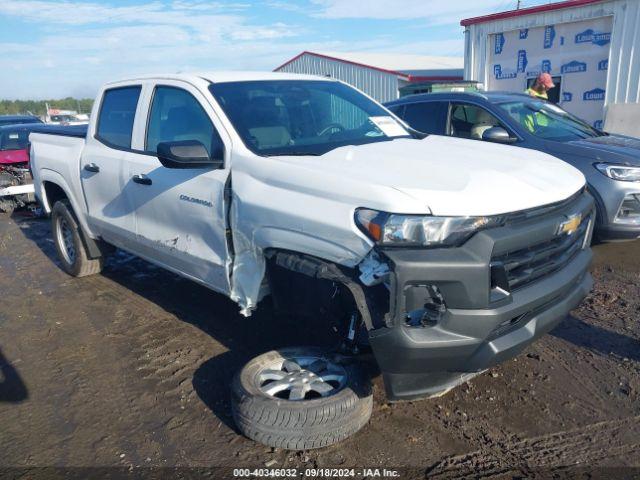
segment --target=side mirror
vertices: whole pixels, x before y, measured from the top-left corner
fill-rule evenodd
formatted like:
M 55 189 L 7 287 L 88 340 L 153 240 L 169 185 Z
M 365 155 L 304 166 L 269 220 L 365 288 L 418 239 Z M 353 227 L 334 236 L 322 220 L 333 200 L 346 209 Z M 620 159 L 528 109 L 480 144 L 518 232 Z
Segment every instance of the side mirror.
M 167 168 L 181 169 L 202 168 L 213 168 L 215 169 L 224 167 L 224 161 L 220 158 L 211 158 L 204 145 L 200 142 L 196 140 L 162 142 L 157 145 L 157 156 L 163 166 Z
M 496 126 L 489 128 L 482 133 L 482 140 L 496 143 L 509 144 L 517 142 L 517 138 L 510 136 L 508 132 L 502 127 Z

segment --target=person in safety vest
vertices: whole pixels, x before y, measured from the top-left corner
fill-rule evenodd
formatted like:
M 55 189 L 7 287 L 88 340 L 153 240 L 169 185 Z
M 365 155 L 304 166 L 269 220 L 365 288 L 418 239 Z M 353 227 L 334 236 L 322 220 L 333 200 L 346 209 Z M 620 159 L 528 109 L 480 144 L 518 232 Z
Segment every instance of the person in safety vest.
M 547 92 L 551 89 L 555 87 L 551 75 L 545 72 L 539 75 L 533 85 L 524 92 L 531 96 L 543 99 L 548 101 L 548 96 Z M 543 127 L 549 125 L 545 115 L 541 113 L 533 113 L 524 118 L 524 125 L 529 131 L 534 132 L 539 127 Z
M 540 74 L 536 79 L 533 85 L 524 92 L 534 97 L 542 98 L 548 101 L 548 96 L 547 92 L 555 87 L 552 78 L 550 74 L 545 72 Z

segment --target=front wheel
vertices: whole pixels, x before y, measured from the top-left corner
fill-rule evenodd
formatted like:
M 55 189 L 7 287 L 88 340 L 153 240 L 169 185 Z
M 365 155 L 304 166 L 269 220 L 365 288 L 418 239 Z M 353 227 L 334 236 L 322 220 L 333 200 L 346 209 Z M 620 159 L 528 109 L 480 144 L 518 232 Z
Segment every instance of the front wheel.
M 103 257 L 93 259 L 89 258 L 87 250 L 82 240 L 80 228 L 78 221 L 68 200 L 60 200 L 53 205 L 51 216 L 53 237 L 59 259 L 62 265 L 63 270 L 69 274 L 76 277 L 81 277 L 93 274 L 98 273 L 102 270 L 103 262 Z
M 324 447 L 338 442 L 354 434 L 367 423 L 371 415 L 373 403 L 370 382 L 358 364 L 349 359 L 316 347 L 292 347 L 266 353 L 251 360 L 236 376 L 232 384 L 232 407 L 234 419 L 238 428 L 245 436 L 272 447 L 298 450 Z

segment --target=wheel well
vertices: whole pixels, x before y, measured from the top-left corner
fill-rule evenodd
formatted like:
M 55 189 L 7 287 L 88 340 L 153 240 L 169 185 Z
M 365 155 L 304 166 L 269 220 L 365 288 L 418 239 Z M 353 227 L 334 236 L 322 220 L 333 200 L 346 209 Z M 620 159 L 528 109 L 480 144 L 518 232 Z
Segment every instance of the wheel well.
M 275 306 L 277 310 L 303 315 L 313 312 L 319 313 L 325 319 L 332 318 L 339 322 L 349 318 L 351 313 L 358 311 L 365 326 L 369 330 L 383 326 L 385 314 L 389 311 L 389 292 L 383 284 L 368 288 L 359 281 L 357 269 L 344 267 L 307 254 L 275 249 L 271 249 L 266 252 L 267 268 L 266 273 Z
M 58 200 L 68 199 L 68 197 L 64 190 L 58 185 L 52 182 L 46 181 L 44 183 L 44 189 L 46 196 L 46 200 L 50 209 Z

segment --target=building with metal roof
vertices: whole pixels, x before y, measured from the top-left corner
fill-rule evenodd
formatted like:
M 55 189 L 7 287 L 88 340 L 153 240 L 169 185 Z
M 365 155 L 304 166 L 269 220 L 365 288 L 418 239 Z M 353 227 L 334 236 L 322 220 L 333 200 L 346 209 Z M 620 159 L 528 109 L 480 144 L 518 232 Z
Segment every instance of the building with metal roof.
M 463 75 L 463 59 L 458 57 L 427 56 L 391 53 L 317 52 L 305 51 L 279 66 L 273 71 L 311 74 L 336 78 L 354 86 L 378 101 L 385 102 L 398 98 L 400 88 L 415 83 L 460 81 Z
M 541 71 L 550 73 L 557 87 L 550 97 L 564 108 L 599 128 L 604 127 L 606 111 L 613 111 L 618 104 L 635 104 L 630 111 L 635 111 L 636 119 L 640 112 L 638 105 L 640 97 L 640 0 L 567 0 L 559 2 L 462 20 L 461 24 L 465 29 L 464 79 L 480 81 L 489 90 L 524 91 Z

